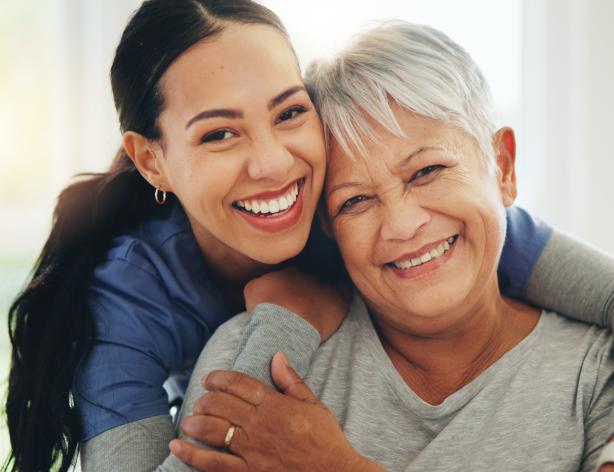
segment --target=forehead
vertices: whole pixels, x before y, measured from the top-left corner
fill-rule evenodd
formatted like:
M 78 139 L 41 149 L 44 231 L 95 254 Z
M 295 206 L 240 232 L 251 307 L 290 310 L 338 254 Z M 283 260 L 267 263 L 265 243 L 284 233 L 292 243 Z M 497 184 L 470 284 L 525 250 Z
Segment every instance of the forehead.
M 366 151 L 366 155 L 361 156 L 358 151 L 353 151 L 356 157 L 352 158 L 345 153 L 340 145 L 333 139 L 331 143 L 328 165 L 328 182 L 344 179 L 363 177 L 367 174 L 382 172 L 395 173 L 398 165 L 415 151 L 424 146 L 436 147 L 451 151 L 462 145 L 464 141 L 470 139 L 454 127 L 443 122 L 418 115 L 401 107 L 394 103 L 391 107 L 397 121 L 406 136 L 397 136 L 389 131 L 371 117 L 367 117 L 368 123 L 376 139 L 362 138 Z
M 205 107 L 233 107 L 242 108 L 246 100 L 252 102 L 256 94 L 264 94 L 267 101 L 285 87 L 302 83 L 299 67 L 292 51 L 283 35 L 273 28 L 265 25 L 241 25 L 229 24 L 219 34 L 205 39 L 194 45 L 178 57 L 164 73 L 160 82 L 167 108 L 180 108 L 185 110 L 187 114 L 200 111 Z

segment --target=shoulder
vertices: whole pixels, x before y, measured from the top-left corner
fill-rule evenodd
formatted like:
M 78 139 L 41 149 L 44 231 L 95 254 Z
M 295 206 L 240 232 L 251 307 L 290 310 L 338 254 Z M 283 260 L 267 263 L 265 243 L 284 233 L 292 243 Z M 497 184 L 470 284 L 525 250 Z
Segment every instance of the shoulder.
M 564 378 L 566 373 L 574 379 L 579 393 L 583 393 L 587 401 L 595 396 L 614 377 L 614 362 L 612 356 L 614 345 L 614 339 L 610 330 L 572 320 L 552 312 L 544 312 L 540 321 L 539 342 L 537 348 L 539 352 L 539 362 L 546 368 L 551 367 L 554 373 L 559 372 L 559 377 Z
M 160 272 L 164 265 L 172 262 L 171 258 L 178 248 L 174 241 L 178 240 L 189 247 L 185 248 L 190 250 L 195 243 L 194 237 L 186 216 L 180 204 L 172 199 L 166 207 L 160 209 L 158 213 L 135 225 L 113 239 L 111 246 L 106 254 L 104 262 L 120 261 L 132 266 L 136 272 L 140 270 L 155 275 Z
M 589 353 L 594 354 L 607 355 L 613 344 L 612 334 L 610 330 L 581 322 L 568 318 L 557 313 L 544 311 L 541 316 L 540 325 L 540 335 L 542 342 L 550 346 L 565 349 L 565 353 L 561 352 L 565 357 L 571 357 Z
M 117 308 L 134 308 L 143 305 L 162 314 L 182 317 L 187 321 L 198 324 L 210 333 L 228 318 L 228 310 L 218 288 L 210 278 L 202 254 L 183 210 L 178 202 L 171 200 L 169 207 L 113 239 L 112 244 L 101 263 L 94 269 L 91 284 L 90 302 L 95 303 L 102 301 L 101 306 Z

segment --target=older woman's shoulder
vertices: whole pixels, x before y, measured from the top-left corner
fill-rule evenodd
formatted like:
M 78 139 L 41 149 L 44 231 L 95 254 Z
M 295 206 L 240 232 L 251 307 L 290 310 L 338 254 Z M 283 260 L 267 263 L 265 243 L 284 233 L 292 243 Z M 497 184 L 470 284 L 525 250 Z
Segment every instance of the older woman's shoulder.
M 571 362 L 576 363 L 581 361 L 585 366 L 590 365 L 597 368 L 603 363 L 608 363 L 607 368 L 614 370 L 612 351 L 614 347 L 614 338 L 610 330 L 573 320 L 557 313 L 543 311 L 538 327 L 539 345 L 546 358 L 553 358 L 560 362 Z

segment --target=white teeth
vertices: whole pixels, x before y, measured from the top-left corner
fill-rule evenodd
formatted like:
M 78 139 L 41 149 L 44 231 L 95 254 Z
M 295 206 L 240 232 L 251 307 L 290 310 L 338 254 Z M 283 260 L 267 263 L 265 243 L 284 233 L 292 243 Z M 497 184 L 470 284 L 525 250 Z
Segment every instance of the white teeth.
M 295 183 L 288 191 L 286 194 L 278 198 L 265 201 L 261 200 L 240 200 L 236 202 L 236 206 L 256 214 L 272 214 L 287 210 L 295 204 L 299 192 L 298 183 Z
M 440 257 L 447 252 L 455 241 L 455 237 L 451 237 L 442 243 L 437 246 L 436 248 L 432 249 L 419 257 L 415 257 L 407 260 L 399 261 L 394 262 L 393 265 L 397 268 L 401 270 L 407 269 L 411 267 L 415 267 L 430 261 L 431 260 Z
M 279 207 L 281 211 L 285 210 L 290 206 L 288 202 L 285 197 L 282 196 L 279 200 Z

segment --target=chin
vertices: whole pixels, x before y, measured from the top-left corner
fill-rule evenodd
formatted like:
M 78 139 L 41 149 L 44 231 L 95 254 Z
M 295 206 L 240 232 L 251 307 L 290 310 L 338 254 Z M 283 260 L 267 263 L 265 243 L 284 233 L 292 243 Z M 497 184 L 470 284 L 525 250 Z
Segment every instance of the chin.
M 295 241 L 291 243 L 287 243 L 280 241 L 265 245 L 261 248 L 250 258 L 264 264 L 275 265 L 280 264 L 295 257 L 304 249 L 307 238 L 304 239 L 304 240 L 298 243 Z
M 461 311 L 467 308 L 468 304 L 469 287 L 461 286 L 451 286 L 443 287 L 439 284 L 430 288 L 424 288 L 411 293 L 411 298 L 406 299 L 400 304 L 401 310 L 405 312 L 407 316 L 423 321 L 433 320 L 431 321 L 442 320 L 450 316 L 456 316 Z M 408 294 L 405 290 L 405 298 Z

